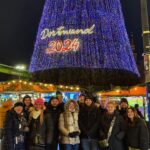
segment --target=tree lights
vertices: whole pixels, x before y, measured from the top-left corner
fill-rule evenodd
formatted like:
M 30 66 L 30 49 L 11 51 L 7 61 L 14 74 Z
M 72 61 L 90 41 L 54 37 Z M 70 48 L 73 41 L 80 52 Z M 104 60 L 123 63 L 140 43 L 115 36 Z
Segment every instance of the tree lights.
M 132 80 L 135 84 L 139 76 L 139 75 L 130 45 L 125 27 L 121 9 L 120 0 L 75 0 L 46 0 L 41 20 L 39 26 L 33 54 L 30 66 L 30 72 L 34 73 L 34 79 L 46 82 L 52 82 L 56 84 L 67 84 L 74 85 L 72 84 L 85 85 L 95 85 L 122 84 L 129 84 Z

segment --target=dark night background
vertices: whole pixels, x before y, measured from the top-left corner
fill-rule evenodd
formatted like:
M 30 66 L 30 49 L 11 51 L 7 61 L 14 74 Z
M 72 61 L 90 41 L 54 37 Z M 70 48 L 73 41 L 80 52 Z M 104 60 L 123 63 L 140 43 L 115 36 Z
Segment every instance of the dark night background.
M 0 3 L 0 58 L 0 63 L 10 65 L 14 65 L 20 63 L 24 63 L 29 65 L 31 56 L 33 51 L 34 43 L 38 26 L 42 12 L 43 7 L 44 3 L 44 0 L 1 0 Z M 141 32 L 142 34 L 141 27 L 140 0 L 121 0 L 122 4 L 123 11 L 125 18 L 126 25 L 129 36 L 131 40 L 132 34 L 136 48 L 138 60 L 138 63 L 140 63 L 142 58 L 142 41 Z M 147 5 L 150 6 L 150 3 Z

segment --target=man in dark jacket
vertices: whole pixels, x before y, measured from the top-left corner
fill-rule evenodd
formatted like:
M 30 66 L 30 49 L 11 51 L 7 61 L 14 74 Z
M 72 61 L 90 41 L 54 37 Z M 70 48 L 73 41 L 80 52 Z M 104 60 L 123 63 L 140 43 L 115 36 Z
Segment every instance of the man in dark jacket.
M 128 102 L 126 98 L 122 98 L 120 102 L 120 114 L 126 121 L 127 119 L 127 112 L 128 106 Z
M 84 104 L 85 98 L 85 94 L 81 93 L 79 96 L 79 98 L 77 102 L 78 103 L 80 110 L 81 108 Z
M 107 103 L 107 97 L 102 97 L 100 101 L 100 108 L 99 106 L 100 115 L 102 115 L 106 113 L 107 111 L 106 107 Z
M 59 101 L 57 97 L 51 97 L 50 101 L 48 102 L 46 111 L 44 112 L 48 115 L 50 113 L 52 117 L 54 127 L 55 127 L 53 131 L 53 138 L 52 143 L 53 144 L 49 145 L 49 149 L 52 150 L 57 150 L 58 142 L 59 138 L 59 134 L 58 127 L 59 117 L 62 112 L 62 110 L 59 105 Z
M 99 117 L 99 113 L 98 108 L 94 105 L 93 100 L 94 99 L 90 96 L 86 96 L 85 100 L 84 105 L 80 110 L 79 115 L 79 125 L 81 132 L 81 143 L 83 150 L 97 150 L 98 148 L 97 142 L 98 136 L 98 131 Z
M 56 97 L 58 98 L 59 102 L 59 110 L 60 108 L 63 113 L 64 111 L 64 107 L 63 96 L 62 92 L 58 91 L 56 91 Z

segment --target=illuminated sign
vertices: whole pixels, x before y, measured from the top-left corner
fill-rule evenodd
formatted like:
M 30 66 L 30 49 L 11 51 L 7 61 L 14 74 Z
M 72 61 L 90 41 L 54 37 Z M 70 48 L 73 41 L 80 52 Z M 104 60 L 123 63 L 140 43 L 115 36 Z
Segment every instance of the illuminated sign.
M 56 53 L 63 53 L 73 51 L 78 51 L 80 46 L 80 42 L 78 38 L 74 38 L 76 39 L 67 39 L 63 41 L 62 40 L 50 41 L 48 45 L 48 49 L 47 47 L 46 52 L 48 54 L 54 53 L 58 52 Z
M 52 31 L 47 28 L 43 29 L 41 33 L 41 39 L 43 40 L 47 38 L 58 36 L 67 35 L 80 35 L 78 34 L 83 35 L 88 35 L 93 34 L 95 26 L 95 24 L 93 24 L 90 28 L 82 29 L 68 29 L 68 30 L 63 26 L 58 27 L 56 30 L 52 30 Z

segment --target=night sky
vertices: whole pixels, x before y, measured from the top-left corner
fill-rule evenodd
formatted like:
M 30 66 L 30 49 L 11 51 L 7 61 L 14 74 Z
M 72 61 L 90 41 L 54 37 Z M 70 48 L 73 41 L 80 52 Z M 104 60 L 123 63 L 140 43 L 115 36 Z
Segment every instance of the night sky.
M 29 65 L 31 57 L 33 51 L 34 43 L 38 26 L 42 12 L 43 7 L 44 3 L 44 0 L 1 0 L 0 3 L 0 57 L 0 63 L 6 64 L 9 65 L 14 65 L 20 63 L 24 63 Z M 142 44 L 141 31 L 140 4 L 140 0 L 121 0 L 127 29 L 130 39 L 132 34 L 133 34 L 134 40 L 136 47 L 138 55 L 138 63 L 140 63 L 142 52 Z

